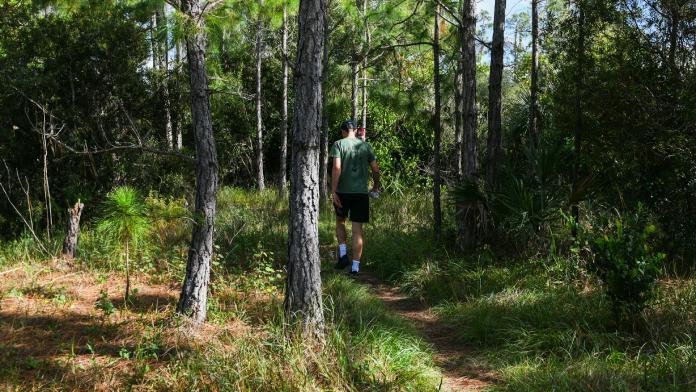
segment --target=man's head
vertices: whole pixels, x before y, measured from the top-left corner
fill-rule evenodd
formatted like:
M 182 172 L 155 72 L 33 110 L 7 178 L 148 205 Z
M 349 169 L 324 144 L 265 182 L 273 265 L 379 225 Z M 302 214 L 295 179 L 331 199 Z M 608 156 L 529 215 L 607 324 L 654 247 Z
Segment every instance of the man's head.
M 342 133 L 343 137 L 346 137 L 355 132 L 355 128 L 353 123 L 352 120 L 347 120 L 342 123 L 340 128 Z

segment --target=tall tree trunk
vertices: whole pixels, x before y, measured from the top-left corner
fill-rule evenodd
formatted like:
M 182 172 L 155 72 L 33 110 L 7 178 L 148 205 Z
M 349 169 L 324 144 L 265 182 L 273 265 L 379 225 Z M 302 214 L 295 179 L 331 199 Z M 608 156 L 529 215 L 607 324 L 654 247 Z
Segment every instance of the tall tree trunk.
M 460 59 L 458 59 L 454 79 L 454 119 L 455 141 L 455 170 L 457 178 L 461 178 L 463 174 L 462 161 L 463 116 L 463 99 L 462 92 L 463 86 L 462 75 L 463 71 L 461 58 L 463 55 L 463 45 L 460 45 L 459 52 Z M 461 31 L 463 27 L 459 26 L 459 37 L 460 39 L 464 36 Z
M 363 0 L 363 7 L 362 9 L 364 21 L 364 39 L 365 45 L 363 49 L 363 62 L 362 104 L 361 118 L 362 120 L 362 128 L 366 130 L 367 126 L 368 82 L 368 55 L 370 43 L 370 38 L 367 12 L 368 6 L 368 0 Z
M 153 70 L 157 70 L 161 64 L 159 56 L 159 51 L 160 47 L 158 39 L 158 10 L 154 10 L 156 11 L 151 15 L 150 36 L 152 62 L 152 66 Z
M 298 321 L 302 323 L 304 332 L 316 335 L 323 334 L 324 320 L 322 307 L 319 244 L 318 237 L 319 193 L 318 180 L 320 131 L 322 118 L 322 88 L 321 84 L 323 48 L 324 44 L 325 0 L 301 0 L 299 11 L 298 45 L 295 78 L 295 89 L 296 93 L 294 117 L 294 130 L 292 144 L 293 159 L 290 202 L 290 212 L 286 295 L 284 304 L 286 317 L 290 322 Z
M 573 237 L 577 238 L 577 227 L 580 222 L 578 194 L 580 177 L 580 166 L 581 150 L 583 122 L 582 107 L 582 95 L 584 88 L 585 27 L 585 14 L 582 5 L 578 5 L 578 31 L 577 54 L 577 65 L 575 85 L 575 124 L 574 147 L 573 193 L 573 197 L 574 201 L 571 208 L 571 213 L 576 224 L 573 226 L 572 233 Z
M 78 200 L 76 204 L 72 208 L 68 208 L 68 216 L 65 239 L 64 239 L 62 251 L 62 256 L 70 261 L 75 257 L 79 239 L 81 214 L 85 205 Z
M 183 146 L 183 132 L 184 112 L 181 106 L 182 98 L 181 90 L 181 86 L 179 86 L 179 78 L 177 78 L 177 85 L 176 106 L 176 121 L 175 125 L 176 141 L 176 149 L 181 150 Z M 185 55 L 183 45 L 181 41 L 177 41 L 176 46 L 176 58 L 175 60 L 177 69 L 183 67 L 183 63 L 185 60 Z
M 158 41 L 160 57 L 160 63 L 159 68 L 161 72 L 161 88 L 164 113 L 165 131 L 165 135 L 167 142 L 167 148 L 174 149 L 174 139 L 171 110 L 171 105 L 169 87 L 169 48 L 168 29 L 165 4 L 163 3 L 156 13 L 158 21 Z
M 287 164 L 288 118 L 288 48 L 287 44 L 288 36 L 287 13 L 287 1 L 283 0 L 282 44 L 282 54 L 283 58 L 282 67 L 282 87 L 281 120 L 281 146 L 280 169 L 280 191 L 283 196 L 287 191 Z
M 434 174 L 433 197 L 434 219 L 434 231 L 436 239 L 440 240 L 441 234 L 442 219 L 441 210 L 441 184 L 440 161 L 441 137 L 441 107 L 440 84 L 440 46 L 439 42 L 440 20 L 439 11 L 440 13 L 439 1 L 435 7 L 434 29 L 433 52 L 434 67 L 433 76 L 435 101 L 434 116 L 433 120 L 434 124 L 435 139 L 434 154 Z
M 264 23 L 261 14 L 260 10 L 257 24 L 256 47 L 256 108 L 257 124 L 256 147 L 256 158 L 257 180 L 257 184 L 259 191 L 265 190 L 265 184 L 263 164 L 263 126 L 261 92 L 262 94 L 262 59 L 264 48 L 263 38 L 264 28 Z M 264 0 L 259 0 L 259 6 L 263 7 Z
M 495 5 L 493 27 L 493 37 L 491 51 L 491 60 L 489 80 L 489 103 L 486 180 L 489 187 L 494 188 L 497 181 L 497 176 L 502 157 L 502 81 L 504 62 L 504 37 L 506 0 L 495 0 Z
M 328 196 L 328 173 L 329 133 L 328 116 L 324 112 L 322 118 L 321 140 L 320 163 L 320 172 L 319 176 L 320 182 L 320 194 L 321 200 L 325 200 Z M 324 28 L 324 37 L 325 41 L 323 50 L 322 67 L 322 108 L 326 112 L 327 92 L 326 86 L 329 76 L 329 49 L 330 31 L 328 23 L 328 14 L 330 7 L 327 2 L 327 10 L 325 15 Z
M 668 58 L 669 65 L 673 71 L 676 71 L 676 55 L 678 44 L 678 36 L 680 20 L 680 16 L 677 2 L 670 2 L 668 6 L 669 11 L 669 38 L 670 42 Z
M 357 125 L 358 100 L 359 98 L 358 92 L 359 78 L 359 62 L 358 57 L 359 56 L 355 55 L 351 64 L 352 76 L 353 76 L 351 94 L 351 119 L 356 127 Z
M 188 257 L 186 275 L 177 309 L 179 313 L 189 315 L 195 322 L 204 322 L 207 314 L 207 299 L 213 249 L 213 239 L 216 210 L 216 195 L 218 180 L 218 164 L 211 117 L 208 89 L 208 79 L 205 65 L 206 39 L 202 15 L 204 2 L 200 0 L 182 0 L 182 10 L 191 20 L 198 21 L 199 25 L 192 27 L 196 29 L 187 34 L 187 48 L 191 90 L 191 108 L 196 150 L 196 186 L 195 219 Z
M 461 18 L 463 25 L 460 34 L 462 49 L 460 61 L 462 71 L 463 131 L 462 129 L 463 159 L 462 168 L 464 181 L 477 186 L 479 181 L 478 140 L 477 134 L 478 120 L 476 97 L 476 48 L 475 44 L 476 18 L 475 8 L 476 0 L 464 0 L 461 11 Z M 460 250 L 465 250 L 473 248 L 478 244 L 480 229 L 484 226 L 483 221 L 484 217 L 483 206 L 476 202 L 462 202 L 457 205 L 457 226 Z
M 539 145 L 539 133 L 538 124 L 539 118 L 538 95 L 538 72 L 539 64 L 538 43 L 539 39 L 538 26 L 538 4 L 539 0 L 531 0 L 532 10 L 532 48 L 531 69 L 530 102 L 529 136 L 532 147 L 535 148 Z

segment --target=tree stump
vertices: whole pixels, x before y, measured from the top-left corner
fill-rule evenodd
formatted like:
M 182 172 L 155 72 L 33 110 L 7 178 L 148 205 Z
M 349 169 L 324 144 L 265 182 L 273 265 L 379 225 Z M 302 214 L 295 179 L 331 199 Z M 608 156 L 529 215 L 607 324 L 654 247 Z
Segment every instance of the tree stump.
M 62 256 L 66 259 L 71 260 L 75 257 L 79 236 L 80 227 L 79 229 L 81 214 L 85 205 L 78 200 L 76 204 L 72 208 L 68 208 L 68 221 L 65 238 L 63 243 Z

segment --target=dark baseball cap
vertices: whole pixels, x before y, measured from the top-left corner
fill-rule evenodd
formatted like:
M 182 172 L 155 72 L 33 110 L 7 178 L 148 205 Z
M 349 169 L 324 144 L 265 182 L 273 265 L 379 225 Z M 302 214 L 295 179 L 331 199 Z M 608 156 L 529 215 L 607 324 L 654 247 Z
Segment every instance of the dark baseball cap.
M 347 131 L 353 129 L 355 129 L 355 127 L 352 120 L 345 120 L 341 125 L 340 129 L 343 131 Z

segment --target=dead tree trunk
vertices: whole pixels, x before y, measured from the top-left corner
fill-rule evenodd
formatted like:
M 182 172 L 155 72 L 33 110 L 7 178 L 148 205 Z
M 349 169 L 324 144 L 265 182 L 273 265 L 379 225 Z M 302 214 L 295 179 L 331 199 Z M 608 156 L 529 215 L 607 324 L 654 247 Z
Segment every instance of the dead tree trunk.
M 532 147 L 535 148 L 539 145 L 539 126 L 538 122 L 539 118 L 538 95 L 538 70 L 539 64 L 538 43 L 539 39 L 538 26 L 538 4 L 539 0 L 532 0 L 532 48 L 531 69 L 530 102 L 529 136 Z
M 324 40 L 325 0 L 301 0 L 299 11 L 298 45 L 295 78 L 295 88 L 296 94 L 294 118 L 294 130 L 292 143 L 293 165 L 292 170 L 286 295 L 284 304 L 286 317 L 290 322 L 301 321 L 305 333 L 319 335 L 323 334 L 324 320 L 322 306 L 319 246 L 318 235 L 319 200 L 318 174 L 319 162 L 319 144 L 322 115 L 322 63 Z
M 76 204 L 72 208 L 68 208 L 68 217 L 65 236 L 62 249 L 62 256 L 66 259 L 71 260 L 75 257 L 79 240 L 81 215 L 85 205 L 78 200 Z
M 434 117 L 435 146 L 434 147 L 434 168 L 433 197 L 434 219 L 434 231 L 436 239 L 440 240 L 441 234 L 442 219 L 441 210 L 441 184 L 440 161 L 441 137 L 441 107 L 440 84 L 440 48 L 439 43 L 440 19 L 439 14 L 440 10 L 439 1 L 435 7 L 433 52 L 434 68 L 433 75 L 435 100 Z
M 208 79 L 205 66 L 206 42 L 202 17 L 204 1 L 199 0 L 183 0 L 181 9 L 192 20 L 198 22 L 187 35 L 187 47 L 191 93 L 191 108 L 196 150 L 196 186 L 195 219 L 188 257 L 186 274 L 177 308 L 177 312 L 190 316 L 195 322 L 203 322 L 207 315 L 207 299 L 213 249 L 213 239 L 216 210 L 216 195 L 218 180 L 218 164 L 211 117 L 208 90 Z
M 504 62 L 504 39 L 505 17 L 506 0 L 495 0 L 495 6 L 493 26 L 493 36 L 491 52 L 491 62 L 489 80 L 489 102 L 488 125 L 487 157 L 486 178 L 487 183 L 490 188 L 494 188 L 497 181 L 497 176 L 502 157 L 502 81 Z
M 287 11 L 287 3 L 283 1 L 282 43 L 282 80 L 281 125 L 281 145 L 280 170 L 280 191 L 283 196 L 287 191 L 287 164 L 288 116 L 288 56 L 288 48 L 287 44 L 288 38 Z
M 259 191 L 264 191 L 265 187 L 265 182 L 263 164 L 263 129 L 262 106 L 262 69 L 264 45 L 263 41 L 264 27 L 264 23 L 261 14 L 261 9 L 259 13 L 257 25 L 256 46 L 256 108 L 257 124 L 256 147 L 256 157 L 257 185 Z M 259 6 L 263 7 L 263 0 L 259 0 Z

